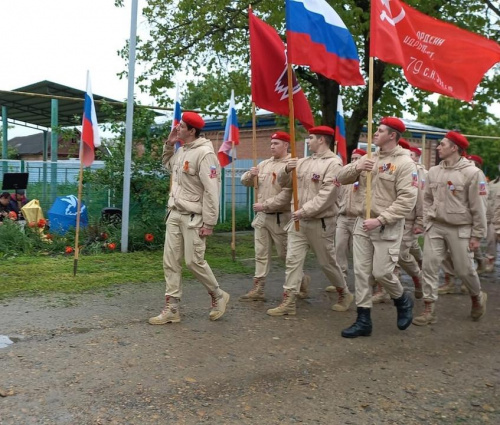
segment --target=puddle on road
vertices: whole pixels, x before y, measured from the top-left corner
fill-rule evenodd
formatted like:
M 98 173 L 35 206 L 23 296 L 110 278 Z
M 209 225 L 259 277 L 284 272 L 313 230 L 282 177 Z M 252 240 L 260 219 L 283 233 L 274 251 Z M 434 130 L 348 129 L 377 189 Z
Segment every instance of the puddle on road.
M 0 335 L 0 348 L 4 348 L 8 346 L 14 342 L 8 337 L 4 335 Z

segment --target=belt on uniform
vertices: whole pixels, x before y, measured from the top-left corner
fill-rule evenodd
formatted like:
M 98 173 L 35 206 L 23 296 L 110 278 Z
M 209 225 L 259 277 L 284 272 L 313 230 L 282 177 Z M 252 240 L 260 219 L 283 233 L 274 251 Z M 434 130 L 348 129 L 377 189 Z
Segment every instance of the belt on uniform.
M 264 213 L 267 215 L 276 215 L 277 217 L 277 223 L 278 225 L 282 224 L 280 222 L 280 215 L 285 213 L 281 212 L 274 212 L 272 213 Z

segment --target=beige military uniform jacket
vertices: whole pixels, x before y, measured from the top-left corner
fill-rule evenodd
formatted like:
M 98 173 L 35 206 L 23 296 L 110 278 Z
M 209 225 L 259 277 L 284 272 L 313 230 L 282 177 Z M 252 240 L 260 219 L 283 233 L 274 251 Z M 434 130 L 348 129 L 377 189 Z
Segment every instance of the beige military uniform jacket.
M 415 207 L 405 218 L 406 222 L 413 222 L 415 227 L 416 226 L 423 228 L 423 207 L 424 199 L 425 183 L 427 171 L 423 165 L 416 163 L 417 170 L 418 186 L 418 192 L 417 199 Z M 414 178 L 414 175 L 411 176 Z
M 361 187 L 358 180 L 356 183 L 343 185 L 340 188 L 339 203 L 338 201 L 339 209 L 339 215 L 344 215 L 352 218 L 357 217 L 357 213 L 359 208 L 358 203 L 363 201 L 365 194 L 365 188 Z
M 372 172 L 372 196 L 370 217 L 379 219 L 382 224 L 391 224 L 403 219 L 414 209 L 418 193 L 418 181 L 416 165 L 411 158 L 408 151 L 397 145 L 392 151 L 375 153 L 373 157 L 375 163 Z M 337 177 L 338 181 L 343 184 L 358 182 L 363 191 L 361 200 L 357 196 L 354 205 L 357 216 L 361 217 L 365 216 L 366 204 L 366 198 L 364 194 L 366 188 L 367 172 L 356 170 L 356 162 L 344 166 Z
M 497 193 L 500 192 L 500 177 L 498 177 L 489 183 L 488 188 L 488 205 L 486 213 L 487 221 L 488 224 L 492 222 L 494 218 L 495 205 L 497 197 Z
M 435 222 L 458 226 L 472 226 L 471 236 L 482 240 L 486 235 L 487 186 L 485 177 L 482 171 L 475 166 L 473 162 L 462 157 L 456 164 L 449 166 L 445 161 L 441 161 L 439 165 L 433 167 L 428 171 L 424 200 L 424 223 L 427 230 Z
M 171 173 L 171 191 L 168 201 L 168 208 L 177 210 L 182 214 L 201 214 L 203 219 L 203 226 L 210 229 L 214 227 L 217 223 L 219 212 L 220 175 L 220 166 L 211 141 L 200 136 L 191 143 L 185 144 L 174 153 L 174 147 L 165 143 L 162 158 L 162 164 Z
M 337 216 L 338 212 L 336 204 L 339 191 L 338 185 L 334 184 L 336 175 L 342 167 L 342 161 L 331 151 L 329 150 L 321 154 L 314 154 L 310 157 L 299 159 L 296 168 L 298 184 L 298 209 L 302 209 L 302 218 L 306 220 L 309 219 L 317 219 Z M 286 187 L 292 187 L 292 173 L 286 173 L 285 167 L 279 174 L 278 179 L 281 186 Z M 293 198 L 292 200 L 292 211 L 293 209 Z
M 292 187 L 282 187 L 278 181 L 278 176 L 280 172 L 286 165 L 290 159 L 290 153 L 285 158 L 276 160 L 272 157 L 259 163 L 257 167 L 259 171 L 258 178 L 258 197 L 257 202 L 262 204 L 264 213 L 290 212 L 290 203 L 292 195 Z M 242 184 L 248 187 L 254 187 L 254 176 L 248 171 L 242 175 L 241 180 Z

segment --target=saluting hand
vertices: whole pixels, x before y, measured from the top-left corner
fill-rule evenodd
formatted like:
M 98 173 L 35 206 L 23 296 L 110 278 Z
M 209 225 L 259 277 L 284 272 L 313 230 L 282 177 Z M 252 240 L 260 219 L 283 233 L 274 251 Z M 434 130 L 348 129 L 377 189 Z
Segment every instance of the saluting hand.
M 178 131 L 177 130 L 177 126 L 175 126 L 171 131 L 165 143 L 170 145 L 174 145 L 177 141 L 178 139 L 177 135 Z
M 370 159 L 365 155 L 358 160 L 357 160 L 355 164 L 356 170 L 361 171 L 372 171 L 372 170 L 374 166 L 375 162 L 373 159 Z

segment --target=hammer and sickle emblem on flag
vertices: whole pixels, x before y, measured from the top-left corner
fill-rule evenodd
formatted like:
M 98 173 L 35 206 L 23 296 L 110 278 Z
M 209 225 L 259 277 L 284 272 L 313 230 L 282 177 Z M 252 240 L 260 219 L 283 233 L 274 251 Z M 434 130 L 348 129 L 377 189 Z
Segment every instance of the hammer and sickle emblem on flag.
M 405 17 L 405 11 L 402 7 L 399 15 L 393 18 L 387 14 L 387 13 L 384 9 L 381 13 L 380 18 L 382 21 L 386 20 L 387 22 L 393 26 L 394 26 L 399 22 Z M 384 6 L 385 7 L 390 11 L 391 11 L 390 6 L 389 4 L 391 0 L 380 0 Z

